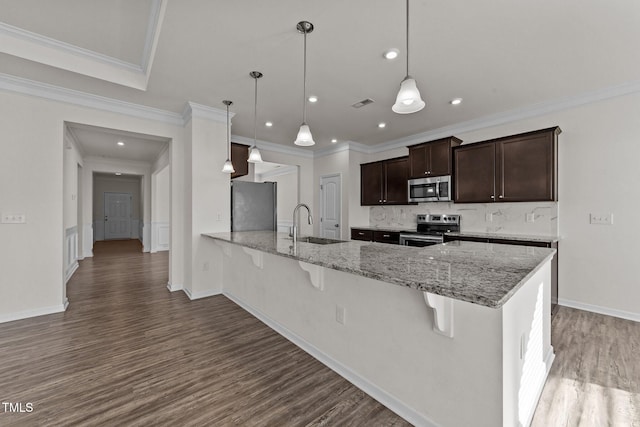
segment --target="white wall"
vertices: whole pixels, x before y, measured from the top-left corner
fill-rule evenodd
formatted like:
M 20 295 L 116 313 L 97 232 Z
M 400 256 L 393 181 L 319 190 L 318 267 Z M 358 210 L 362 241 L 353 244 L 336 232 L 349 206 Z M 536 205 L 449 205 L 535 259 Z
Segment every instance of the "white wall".
M 0 157 L 0 212 L 23 213 L 27 215 L 27 223 L 15 225 L 1 224 L 0 231 L 0 322 L 64 310 L 64 234 L 65 221 L 63 213 L 64 191 L 64 125 L 66 121 L 147 134 L 164 136 L 181 146 L 184 132 L 183 127 L 158 120 L 146 119 L 113 112 L 109 112 L 12 92 L 0 91 L 0 127 L 3 133 L 3 151 Z M 178 176 L 173 184 L 178 192 L 183 190 L 182 177 Z M 92 186 L 90 182 L 83 189 L 83 197 Z M 91 198 L 82 197 L 84 203 L 91 203 Z M 92 220 L 90 215 L 84 217 L 84 222 Z M 180 161 L 178 149 L 173 155 Z M 171 206 L 182 211 L 182 206 Z M 178 276 L 174 280 L 181 282 L 182 278 Z M 83 170 L 83 178 L 88 172 Z M 38 260 L 35 268 L 34 259 Z
M 298 202 L 298 166 L 285 166 L 270 173 L 255 175 L 255 182 L 275 182 L 277 185 L 277 217 L 278 231 L 283 232 L 289 232 L 290 227 L 293 225 L 292 214 Z
M 83 162 L 81 153 L 68 130 L 64 127 L 63 141 L 64 145 L 63 156 L 64 160 L 63 171 L 63 217 L 64 237 L 63 260 L 64 280 L 65 284 L 71 277 L 78 267 L 78 259 L 82 258 L 82 245 L 81 208 L 79 198 L 81 197 L 80 190 L 81 176 L 79 176 Z M 63 288 L 63 301 L 66 301 L 66 285 Z
M 316 218 L 318 218 L 318 223 L 321 215 L 320 210 L 321 209 L 320 202 L 321 195 L 320 188 L 321 177 L 328 175 L 339 174 L 341 181 L 341 217 L 340 221 L 341 229 L 341 238 L 346 239 L 350 236 L 349 221 L 349 201 L 350 195 L 347 190 L 351 178 L 349 161 L 350 155 L 350 151 L 346 149 L 326 156 L 316 158 L 314 162 L 314 198 L 318 203 Z

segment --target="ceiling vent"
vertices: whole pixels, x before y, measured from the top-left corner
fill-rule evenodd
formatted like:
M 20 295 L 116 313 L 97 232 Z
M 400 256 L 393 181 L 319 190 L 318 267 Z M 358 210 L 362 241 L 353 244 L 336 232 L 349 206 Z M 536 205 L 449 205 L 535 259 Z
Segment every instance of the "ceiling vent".
M 356 108 L 360 108 L 374 102 L 375 101 L 369 98 L 367 98 L 365 99 L 360 101 L 352 105 L 352 107 Z

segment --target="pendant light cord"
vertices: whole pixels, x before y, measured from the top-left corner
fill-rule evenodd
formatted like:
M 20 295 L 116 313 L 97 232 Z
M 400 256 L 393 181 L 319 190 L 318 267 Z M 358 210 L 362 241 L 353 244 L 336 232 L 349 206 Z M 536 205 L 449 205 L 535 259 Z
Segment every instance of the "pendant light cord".
M 230 130 L 229 111 L 229 104 L 227 104 L 227 143 L 228 155 L 227 160 L 230 160 L 231 154 L 230 135 Z
M 406 0 L 406 68 L 407 70 L 406 75 L 409 76 L 409 0 Z
M 258 83 L 257 85 L 258 78 L 254 77 L 255 83 L 255 87 L 254 108 L 254 147 L 256 146 L 257 132 L 257 99 Z
M 306 52 L 307 30 L 305 27 L 304 32 L 304 49 L 303 72 L 303 124 L 306 124 L 306 78 L 307 58 Z

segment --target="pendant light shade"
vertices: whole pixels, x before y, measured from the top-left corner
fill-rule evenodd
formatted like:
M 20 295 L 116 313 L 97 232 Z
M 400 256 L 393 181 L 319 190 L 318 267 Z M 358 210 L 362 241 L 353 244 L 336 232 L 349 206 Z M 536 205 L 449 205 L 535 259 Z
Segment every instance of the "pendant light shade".
M 262 163 L 263 161 L 261 154 L 257 146 L 253 146 L 252 148 L 251 146 L 249 153 L 248 162 L 253 163 Z
M 229 107 L 231 104 L 232 106 L 232 101 L 224 100 L 223 102 L 226 106 L 227 114 L 227 146 L 228 154 L 227 159 L 224 164 L 222 170 L 223 173 L 228 173 L 230 174 L 236 172 L 231 161 L 231 154 L 230 131 Z
M 295 141 L 295 144 L 301 146 L 311 146 L 315 144 L 309 126 L 305 123 L 303 123 L 300 128 Z
M 410 76 L 406 76 L 404 80 L 401 83 L 400 89 L 397 96 L 396 101 L 392 108 L 395 113 L 404 114 L 413 113 L 419 111 L 425 107 L 425 103 L 422 99 L 415 80 Z
M 406 76 L 401 83 L 399 91 L 395 103 L 392 107 L 392 111 L 399 114 L 406 114 L 418 112 L 424 108 L 426 104 L 422 99 L 415 80 L 409 74 L 409 0 L 406 0 Z
M 258 71 L 253 71 L 248 74 L 255 80 L 254 103 L 254 143 L 249 152 L 249 156 L 247 161 L 251 163 L 261 163 L 263 162 L 260 151 L 257 147 L 257 141 L 256 137 L 257 133 L 257 85 L 258 79 L 264 75 Z
M 306 122 L 306 40 L 307 34 L 312 32 L 314 28 L 313 24 L 307 21 L 300 21 L 296 27 L 299 32 L 303 33 L 304 37 L 304 64 L 303 71 L 304 69 L 303 80 L 303 121 L 296 138 L 294 142 L 295 145 L 304 146 L 311 146 L 315 144 L 309 127 Z

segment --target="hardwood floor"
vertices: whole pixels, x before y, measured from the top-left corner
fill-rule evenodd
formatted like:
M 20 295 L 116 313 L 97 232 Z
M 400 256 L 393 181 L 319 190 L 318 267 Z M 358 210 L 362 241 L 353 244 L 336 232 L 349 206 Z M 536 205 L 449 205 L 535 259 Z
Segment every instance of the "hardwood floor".
M 556 357 L 538 404 L 532 425 L 534 427 L 563 426 L 598 427 L 607 426 L 640 427 L 640 323 L 561 306 L 552 323 L 552 337 Z
M 166 289 L 168 253 L 143 254 L 138 241 L 97 242 L 94 257 L 84 260 L 68 285 L 69 309 L 64 313 L 0 324 L 0 402 L 33 403 L 32 413 L 9 413 L 0 406 L 0 426 L 134 425 L 227 426 L 407 426 L 407 423 L 221 295 L 191 302 L 182 292 L 171 293 Z M 534 427 L 569 426 L 609 426 L 640 427 L 640 323 L 562 307 L 554 318 L 552 329 L 556 358 L 532 423 Z
M 138 241 L 96 242 L 93 258 L 84 259 L 68 285 L 69 309 L 63 313 L 0 324 L 0 401 L 15 403 L 33 403 L 33 412 L 11 413 L 0 408 L 0 426 L 134 425 L 203 426 L 327 426 L 332 425 L 375 426 L 405 426 L 409 424 L 221 295 L 191 302 L 182 292 L 171 293 L 166 289 L 168 253 L 143 254 Z

